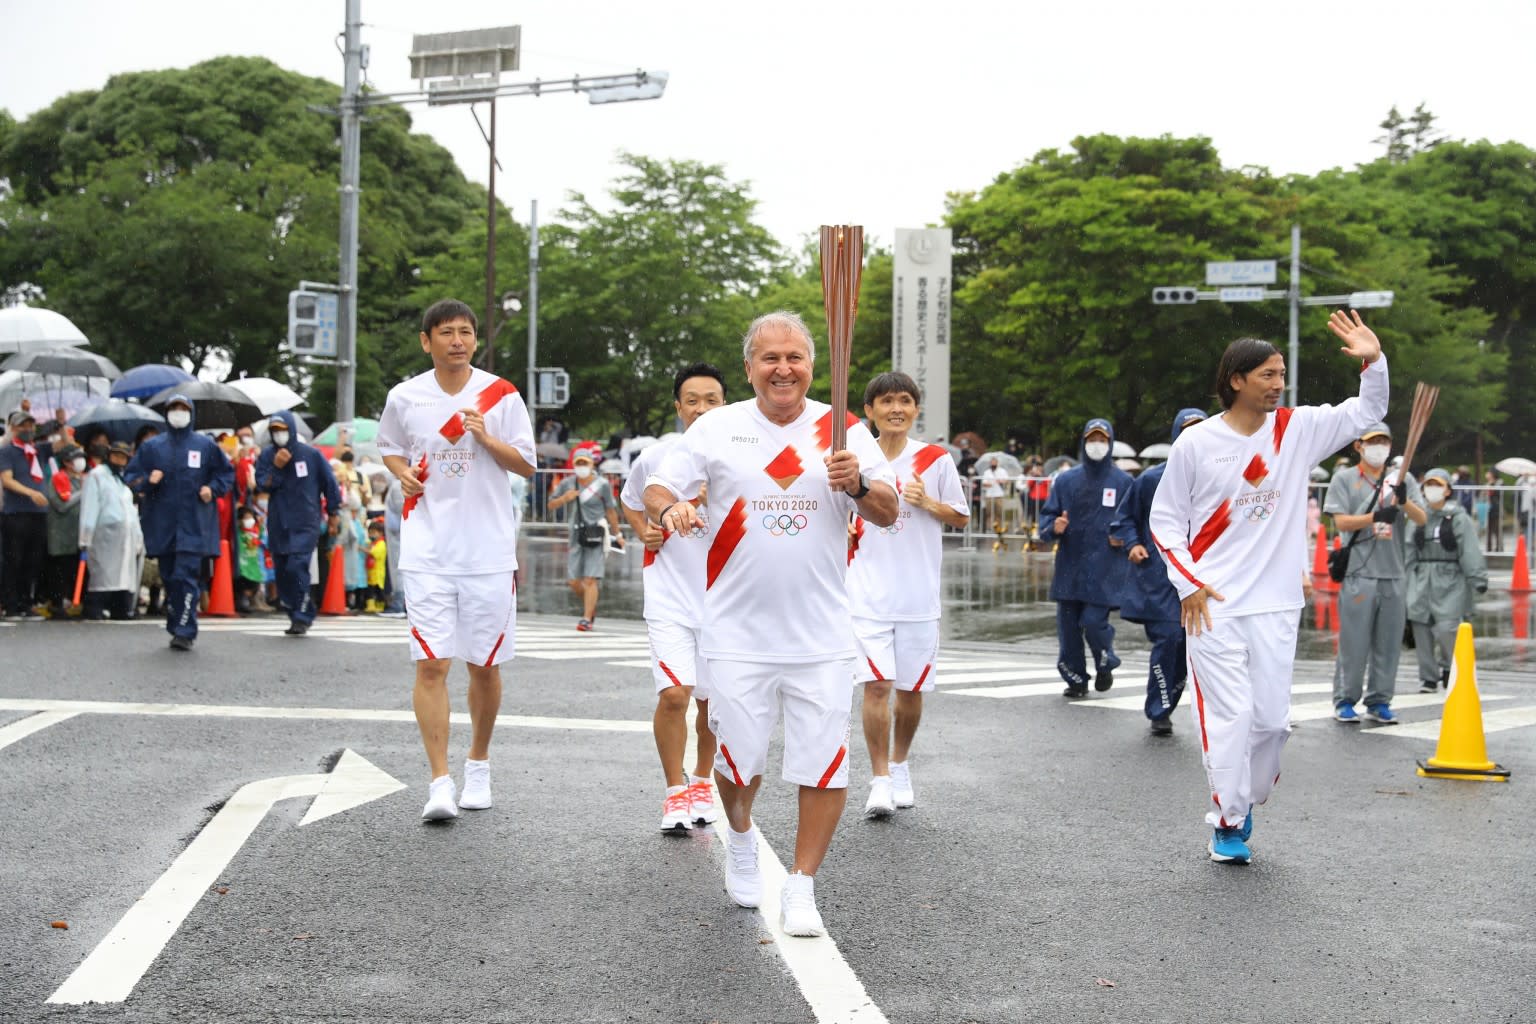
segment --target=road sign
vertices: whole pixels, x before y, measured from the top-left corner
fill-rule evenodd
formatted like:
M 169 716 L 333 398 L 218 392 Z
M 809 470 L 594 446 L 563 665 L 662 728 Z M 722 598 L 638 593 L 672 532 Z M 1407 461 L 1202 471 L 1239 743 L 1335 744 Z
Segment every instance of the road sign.
M 1251 260 L 1247 261 L 1206 262 L 1206 284 L 1211 285 L 1246 285 L 1273 284 L 1277 279 L 1277 262 L 1273 260 Z
M 406 786 L 349 749 L 345 750 L 332 772 L 272 778 L 243 785 L 49 999 L 50 1004 L 117 1003 L 124 1001 L 189 913 L 214 883 L 272 807 L 280 800 L 311 795 L 315 797 L 300 823 L 300 827 L 398 791 Z
M 1175 286 L 1155 288 L 1152 293 L 1153 304 L 1192 304 L 1198 300 L 1197 290 L 1191 287 Z
M 1390 291 L 1373 291 L 1369 292 L 1355 292 L 1350 295 L 1348 304 L 1354 308 L 1382 308 L 1389 307 L 1393 304 L 1394 292 Z
M 338 328 L 338 296 L 334 293 L 303 290 L 289 292 L 288 327 L 288 349 L 297 355 L 334 358 L 337 350 Z
M 1266 289 L 1261 286 L 1220 287 L 1218 294 L 1219 301 L 1226 302 L 1248 302 L 1263 301 L 1266 297 Z

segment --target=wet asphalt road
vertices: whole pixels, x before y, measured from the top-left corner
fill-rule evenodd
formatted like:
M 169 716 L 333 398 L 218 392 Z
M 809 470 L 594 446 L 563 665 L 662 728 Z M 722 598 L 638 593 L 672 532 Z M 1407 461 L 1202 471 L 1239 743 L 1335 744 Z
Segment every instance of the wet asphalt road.
M 634 608 L 638 571 L 629 566 L 610 581 L 597 635 L 577 635 L 557 577 L 564 550 L 535 541 L 525 581 L 520 656 L 509 673 L 503 714 L 598 721 L 618 728 L 503 723 L 495 745 L 497 807 L 435 828 L 418 822 L 426 772 L 410 709 L 404 626 L 373 618 L 324 623 L 302 642 L 275 636 L 282 623 L 258 619 L 210 623 L 191 656 L 172 655 L 154 623 L 0 625 L 0 738 L 45 701 L 109 701 L 0 747 L 0 1019 L 56 1021 L 814 1021 L 809 1003 L 755 914 L 728 905 L 711 836 L 656 834 L 660 782 L 648 726 L 653 694 Z M 1116 688 L 1082 706 L 1063 702 L 1049 683 L 1051 608 L 1027 597 L 1041 582 L 975 554 L 950 559 L 948 660 L 912 757 L 920 806 L 882 823 L 860 818 L 868 765 L 855 727 L 850 806 L 818 882 L 819 902 L 837 948 L 888 1021 L 1527 1021 L 1536 1002 L 1536 884 L 1532 856 L 1536 727 L 1489 732 L 1489 753 L 1515 774 L 1508 785 L 1418 779 L 1412 762 L 1433 752 L 1434 740 L 1312 718 L 1297 723 L 1276 797 L 1258 815 L 1253 866 L 1233 869 L 1208 862 L 1198 741 L 1182 708 L 1172 740 L 1150 738 L 1140 711 L 1111 702 L 1136 695 L 1145 645 L 1123 628 Z M 327 771 L 348 748 L 409 787 L 302 827 L 308 798 L 284 800 L 266 815 L 121 1004 L 56 1007 L 45 1002 L 243 784 L 264 778 Z M 1485 710 L 1536 707 L 1530 645 L 1511 635 L 1482 641 Z M 768 841 L 786 859 L 792 845 L 793 793 L 778 778 L 775 756 L 757 816 Z M 1326 630 L 1304 642 L 1296 703 L 1315 702 L 1328 674 Z M 295 717 L 231 717 L 250 707 L 290 709 Z M 396 712 L 394 721 L 341 718 L 356 709 Z M 1402 712 L 1409 724 L 1438 718 L 1429 705 Z M 463 670 L 454 672 L 455 710 L 463 710 Z M 468 728 L 454 728 L 455 766 Z

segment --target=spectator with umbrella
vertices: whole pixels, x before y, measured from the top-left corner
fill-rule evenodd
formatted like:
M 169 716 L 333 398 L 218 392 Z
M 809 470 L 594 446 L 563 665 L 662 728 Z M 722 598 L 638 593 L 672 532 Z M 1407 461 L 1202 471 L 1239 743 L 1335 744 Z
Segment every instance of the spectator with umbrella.
M 219 555 L 220 532 L 214 500 L 232 491 L 234 470 L 217 443 L 193 430 L 193 402 L 188 396 L 176 393 L 164 403 L 169 432 L 148 439 L 134 455 L 124 477 L 128 485 L 140 497 L 147 554 L 157 558 L 166 593 L 167 629 L 172 650 L 190 651 L 197 635 L 197 610 L 204 576 L 203 561 Z
M 342 501 L 339 487 L 327 460 L 317 449 L 299 440 L 294 414 L 286 409 L 271 416 L 268 431 L 272 444 L 262 450 L 255 467 L 256 490 L 268 494 L 266 520 L 268 549 L 272 555 L 279 597 L 291 620 L 286 635 L 301 636 L 307 632 L 317 613 L 310 591 L 310 560 L 316 552 L 327 515 L 331 530 L 337 529 Z
M 134 618 L 145 553 L 145 543 L 132 492 L 124 481 L 124 475 L 133 451 L 125 441 L 112 442 L 106 464 L 95 468 L 85 477 L 79 512 L 78 547 L 86 556 L 88 578 L 85 617 L 92 620 Z
M 35 609 L 39 596 L 43 558 L 47 548 L 47 508 L 46 483 L 53 451 L 44 443 L 35 444 L 36 420 L 29 411 L 19 410 L 10 414 L 8 421 L 9 443 L 0 448 L 0 495 L 4 496 L 0 509 L 0 542 L 3 546 L 3 591 L 0 595 L 5 616 L 27 619 L 40 618 Z

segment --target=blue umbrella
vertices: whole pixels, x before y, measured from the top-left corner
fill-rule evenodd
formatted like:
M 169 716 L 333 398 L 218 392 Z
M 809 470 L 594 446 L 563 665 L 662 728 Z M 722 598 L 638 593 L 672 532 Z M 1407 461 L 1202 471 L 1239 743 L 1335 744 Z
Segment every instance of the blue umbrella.
M 128 369 L 111 387 L 111 397 L 122 399 L 144 399 L 175 385 L 195 380 L 194 376 L 179 367 L 163 364 L 145 364 Z
M 68 424 L 77 432 L 86 426 L 99 425 L 105 429 L 110 439 L 114 441 L 133 442 L 139 430 L 148 423 L 164 430 L 165 420 L 162 415 L 144 406 L 114 398 L 102 401 L 84 410 L 70 419 Z

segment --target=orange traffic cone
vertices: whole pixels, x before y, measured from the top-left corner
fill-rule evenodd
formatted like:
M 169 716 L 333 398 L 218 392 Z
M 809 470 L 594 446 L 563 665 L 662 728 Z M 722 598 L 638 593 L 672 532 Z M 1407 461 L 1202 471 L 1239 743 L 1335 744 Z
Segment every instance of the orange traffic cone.
M 1514 556 L 1510 589 L 1512 593 L 1529 593 L 1531 590 L 1528 555 L 1525 535 L 1521 534 L 1517 538 Z
M 1323 526 L 1319 525 L 1316 536 L 1316 541 L 1312 573 L 1315 578 L 1328 578 L 1327 531 Z
M 232 617 L 237 614 L 234 605 L 232 573 L 229 543 L 221 540 L 220 554 L 214 566 L 206 615 Z
M 1452 663 L 1452 684 L 1445 700 L 1440 734 L 1435 755 L 1426 761 L 1418 762 L 1417 774 L 1424 777 L 1461 779 L 1479 781 L 1508 781 L 1510 772 L 1488 759 L 1479 698 L 1475 680 L 1475 657 L 1471 624 L 1463 623 L 1458 628 Z
M 338 543 L 332 550 L 325 590 L 319 612 L 324 615 L 350 615 L 346 601 L 344 552 Z

